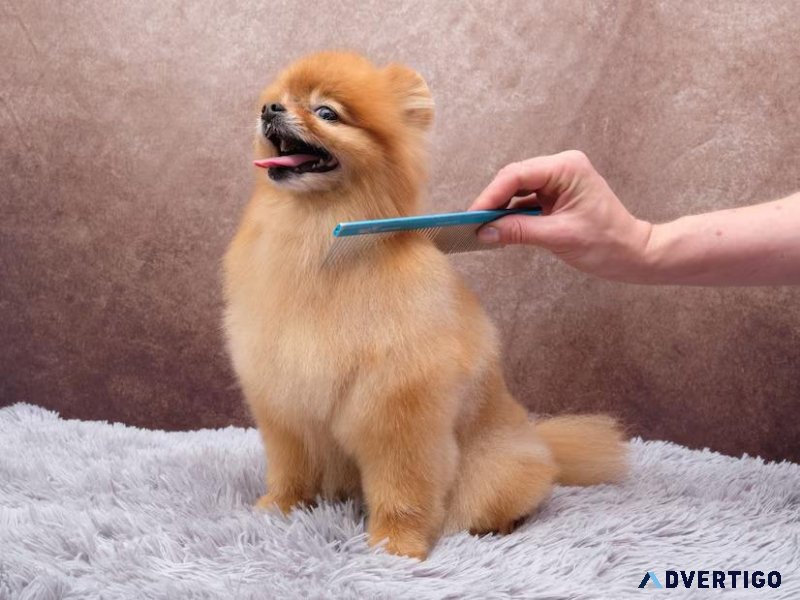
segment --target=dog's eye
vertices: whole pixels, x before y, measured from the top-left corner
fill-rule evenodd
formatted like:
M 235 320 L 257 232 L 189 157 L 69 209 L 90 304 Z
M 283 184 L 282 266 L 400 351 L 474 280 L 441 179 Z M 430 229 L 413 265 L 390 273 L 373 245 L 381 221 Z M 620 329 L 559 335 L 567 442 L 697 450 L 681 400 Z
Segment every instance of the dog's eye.
M 338 121 L 338 115 L 334 110 L 327 106 L 320 106 L 315 109 L 315 114 L 322 119 L 328 121 Z

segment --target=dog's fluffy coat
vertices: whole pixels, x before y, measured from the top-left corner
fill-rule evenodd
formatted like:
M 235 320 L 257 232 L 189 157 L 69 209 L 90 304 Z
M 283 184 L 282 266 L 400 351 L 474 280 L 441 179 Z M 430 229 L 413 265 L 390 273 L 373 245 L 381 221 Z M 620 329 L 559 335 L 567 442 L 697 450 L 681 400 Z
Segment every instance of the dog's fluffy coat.
M 274 181 L 260 171 L 240 228 L 225 257 L 225 328 L 233 364 L 251 411 L 261 431 L 268 459 L 267 493 L 257 505 L 286 509 L 322 497 L 363 496 L 368 509 L 370 542 L 386 541 L 388 551 L 423 558 L 442 532 L 466 529 L 476 532 L 509 531 L 517 520 L 532 512 L 556 482 L 582 485 L 617 480 L 625 470 L 625 447 L 614 420 L 601 416 L 566 416 L 533 423 L 524 408 L 508 393 L 502 374 L 496 329 L 444 257 L 425 239 L 407 233 L 380 242 L 369 255 L 331 268 L 321 268 L 336 222 L 414 214 L 425 175 L 424 134 L 434 116 L 428 87 L 417 73 L 396 64 L 381 69 L 351 53 L 321 53 L 292 64 L 262 95 L 262 104 L 281 102 L 284 131 L 332 154 L 340 166 L 331 172 L 294 174 Z M 271 158 L 279 153 L 260 127 L 255 146 L 257 159 Z M 334 107 L 340 118 L 335 123 L 318 119 L 313 110 L 319 103 Z

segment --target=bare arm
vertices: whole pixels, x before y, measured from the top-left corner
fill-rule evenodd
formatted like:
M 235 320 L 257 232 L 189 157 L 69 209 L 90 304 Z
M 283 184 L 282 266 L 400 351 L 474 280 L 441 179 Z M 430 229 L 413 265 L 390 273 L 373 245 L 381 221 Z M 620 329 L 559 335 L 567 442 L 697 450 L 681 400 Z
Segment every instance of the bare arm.
M 641 272 L 642 282 L 711 285 L 767 285 L 800 284 L 800 192 L 781 200 L 745 207 L 680 218 L 672 222 L 654 226 L 645 251 L 646 268 Z
M 535 158 L 504 167 L 473 204 L 471 210 L 505 207 L 513 196 L 535 194 L 532 200 L 544 207 L 545 217 L 509 216 L 483 228 L 480 236 L 488 242 L 535 244 L 548 249 L 571 266 L 603 278 L 634 283 L 707 285 L 765 285 L 800 284 L 800 193 L 769 203 L 680 218 L 670 223 L 656 225 L 634 218 L 582 153 L 571 151 L 555 155 Z

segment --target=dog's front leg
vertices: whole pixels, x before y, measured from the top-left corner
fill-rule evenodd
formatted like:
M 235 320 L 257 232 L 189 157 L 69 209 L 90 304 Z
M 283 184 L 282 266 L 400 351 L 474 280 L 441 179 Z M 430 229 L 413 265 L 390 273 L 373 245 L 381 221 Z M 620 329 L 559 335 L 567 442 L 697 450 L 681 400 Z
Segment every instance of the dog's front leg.
M 386 542 L 385 549 L 392 553 L 424 559 L 441 532 L 445 514 L 445 503 L 455 476 L 458 452 L 449 411 L 437 403 L 430 390 L 417 387 L 386 395 L 380 399 L 372 398 L 367 405 L 361 405 L 360 418 L 345 420 L 345 444 L 354 456 L 360 470 L 363 490 L 369 514 L 368 531 L 370 545 Z
M 267 493 L 257 501 L 256 507 L 263 509 L 278 508 L 285 513 L 298 504 L 311 503 L 318 490 L 318 475 L 317 470 L 300 435 L 287 429 L 271 419 L 257 418 L 258 424 L 262 437 L 267 457 Z

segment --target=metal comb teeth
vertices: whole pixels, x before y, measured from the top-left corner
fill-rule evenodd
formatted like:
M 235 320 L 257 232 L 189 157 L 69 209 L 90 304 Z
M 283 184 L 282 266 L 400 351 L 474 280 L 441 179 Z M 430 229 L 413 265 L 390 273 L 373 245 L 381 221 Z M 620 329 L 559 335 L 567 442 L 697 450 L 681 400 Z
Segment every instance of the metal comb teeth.
M 347 261 L 354 260 L 369 253 L 380 243 L 380 241 L 396 234 L 396 232 L 387 232 L 365 235 L 350 235 L 333 238 L 333 242 L 323 262 L 323 268 L 332 267 Z

